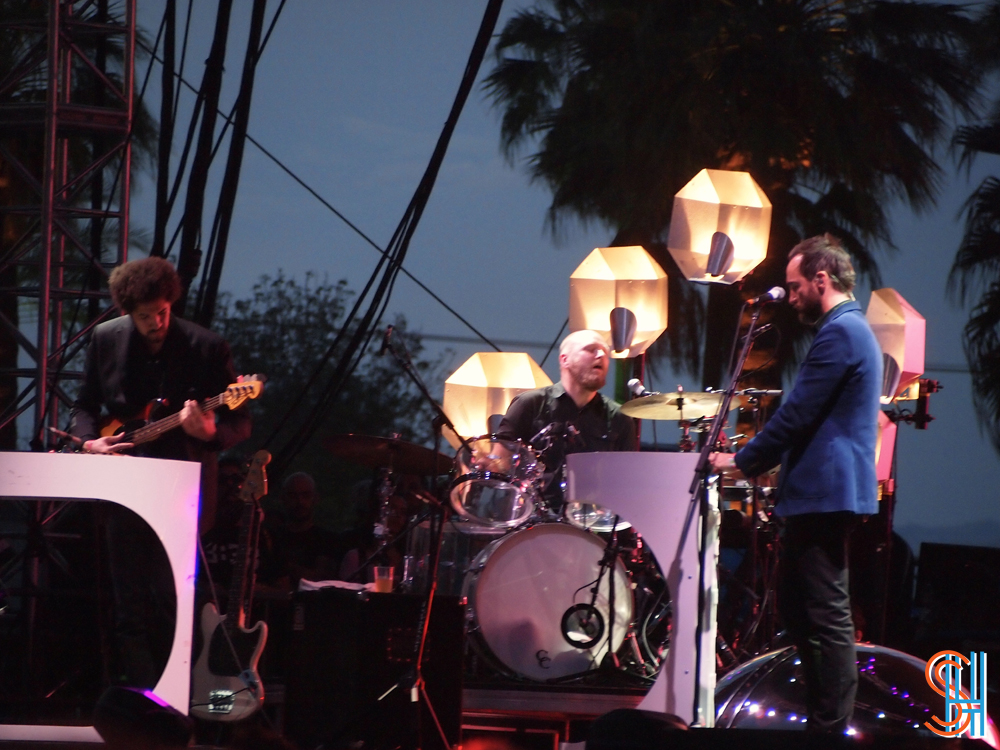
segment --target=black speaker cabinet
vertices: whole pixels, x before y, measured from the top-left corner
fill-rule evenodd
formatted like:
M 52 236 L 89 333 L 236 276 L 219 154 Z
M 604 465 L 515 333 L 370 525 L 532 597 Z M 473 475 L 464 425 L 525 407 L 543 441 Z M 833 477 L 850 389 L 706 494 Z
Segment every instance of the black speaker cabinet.
M 404 594 L 357 593 L 333 588 L 296 594 L 293 601 L 286 699 L 286 734 L 304 748 L 338 748 L 361 742 L 364 747 L 433 749 L 444 747 L 426 701 L 412 702 L 411 689 L 423 597 Z M 434 600 L 424 662 L 423 674 L 430 703 L 451 746 L 460 742 L 464 613 L 457 597 L 438 597 Z

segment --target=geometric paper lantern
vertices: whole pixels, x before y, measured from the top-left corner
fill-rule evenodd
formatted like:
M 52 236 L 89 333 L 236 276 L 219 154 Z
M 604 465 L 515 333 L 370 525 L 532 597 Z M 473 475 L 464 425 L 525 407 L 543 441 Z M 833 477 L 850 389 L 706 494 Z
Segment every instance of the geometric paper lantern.
M 905 391 L 916 384 L 924 371 L 926 321 L 899 293 L 889 287 L 872 292 L 866 315 L 868 321 L 882 349 L 884 370 L 881 403 L 888 404 L 895 398 L 903 396 Z M 915 388 L 910 398 L 916 398 Z
M 662 268 L 642 246 L 595 248 L 570 276 L 569 331 L 593 330 L 603 335 L 610 346 L 612 358 L 638 357 L 667 329 L 668 279 Z
M 766 256 L 772 212 L 771 203 L 749 173 L 723 170 L 703 169 L 675 195 L 667 248 L 684 275 L 690 281 L 732 284 L 750 273 Z
M 897 432 L 897 424 L 890 420 L 881 409 L 878 413 L 878 422 L 879 428 L 876 452 L 876 470 L 877 480 L 880 484 L 890 479 Z
M 513 398 L 523 392 L 552 384 L 550 379 L 529 354 L 510 352 L 487 352 L 475 354 L 459 367 L 445 382 L 443 408 L 462 437 L 467 438 L 490 434 L 490 416 L 504 415 Z M 445 436 L 453 448 L 458 448 L 462 442 L 449 430 L 444 430 Z

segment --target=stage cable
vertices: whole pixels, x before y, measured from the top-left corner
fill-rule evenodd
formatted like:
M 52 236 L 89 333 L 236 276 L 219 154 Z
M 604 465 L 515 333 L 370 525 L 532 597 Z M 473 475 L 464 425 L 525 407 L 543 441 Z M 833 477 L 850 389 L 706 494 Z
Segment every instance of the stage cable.
M 388 252 L 307 183 L 261 143 L 248 133 L 246 139 L 274 164 L 314 198 L 382 256 L 386 256 Z M 482 341 L 498 352 L 503 350 L 428 286 L 402 265 L 398 270 L 426 293 Z M 199 94 L 198 89 L 177 72 L 173 76 L 192 93 Z M 136 43 L 162 65 L 164 61 L 139 38 Z M 182 172 L 179 172 L 169 202 L 172 207 L 178 191 Z M 166 257 L 180 233 L 181 224 L 175 229 L 174 236 L 164 254 Z M 232 117 L 220 111 L 220 115 L 231 125 Z M 182 170 L 187 158 L 187 145 L 182 156 Z
M 358 351 L 364 354 L 384 311 L 419 221 L 428 202 L 460 115 L 475 82 L 498 19 L 503 0 L 489 0 L 456 96 L 427 168 L 389 244 L 390 252 L 379 261 L 379 266 L 388 261 L 377 290 L 361 322 L 357 325 L 346 350 L 342 353 L 335 370 L 306 422 L 288 441 L 275 457 L 275 469 L 280 474 L 299 453 L 328 415 L 333 404 L 361 360 Z M 353 320 L 346 320 L 341 332 L 347 331 Z M 321 361 L 316 369 L 317 373 L 325 367 L 327 361 Z
M 559 331 L 548 348 L 544 356 L 539 365 L 540 367 L 544 367 L 545 363 L 559 341 L 560 338 L 567 327 L 570 320 L 567 318 L 562 325 Z

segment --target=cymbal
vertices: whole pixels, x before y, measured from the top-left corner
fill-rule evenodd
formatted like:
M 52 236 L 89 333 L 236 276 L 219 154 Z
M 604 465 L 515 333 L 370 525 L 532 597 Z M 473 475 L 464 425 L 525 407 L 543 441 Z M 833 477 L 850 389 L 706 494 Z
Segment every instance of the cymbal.
M 635 418 L 661 420 L 692 420 L 704 417 L 713 417 L 717 412 L 722 402 L 722 394 L 695 391 L 693 392 L 652 394 L 631 400 L 622 405 L 621 411 L 628 416 Z M 730 408 L 734 408 L 739 405 L 734 398 Z
M 355 434 L 342 434 L 329 437 L 324 440 L 324 447 L 335 455 L 357 464 L 374 468 L 387 467 L 394 471 L 406 474 L 428 475 L 445 474 L 451 469 L 452 459 L 431 449 L 399 439 Z

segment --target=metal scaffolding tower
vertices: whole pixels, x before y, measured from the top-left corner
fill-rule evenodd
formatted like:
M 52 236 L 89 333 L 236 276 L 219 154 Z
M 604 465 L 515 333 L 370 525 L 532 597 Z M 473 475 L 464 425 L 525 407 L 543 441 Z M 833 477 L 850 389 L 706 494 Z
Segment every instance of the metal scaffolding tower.
M 127 259 L 135 39 L 135 0 L 115 2 L 115 13 L 109 12 L 109 0 L 50 0 L 46 12 L 29 9 L 30 16 L 0 19 L 0 42 L 13 50 L 13 63 L 0 71 L 0 300 L 0 338 L 17 345 L 0 360 L 0 380 L 14 387 L 0 402 L 0 432 L 33 408 L 32 448 L 39 450 L 47 445 L 47 426 L 58 426 L 72 400 L 65 382 L 81 378 L 82 351 L 92 327 L 115 313 L 106 302 L 108 271 Z

